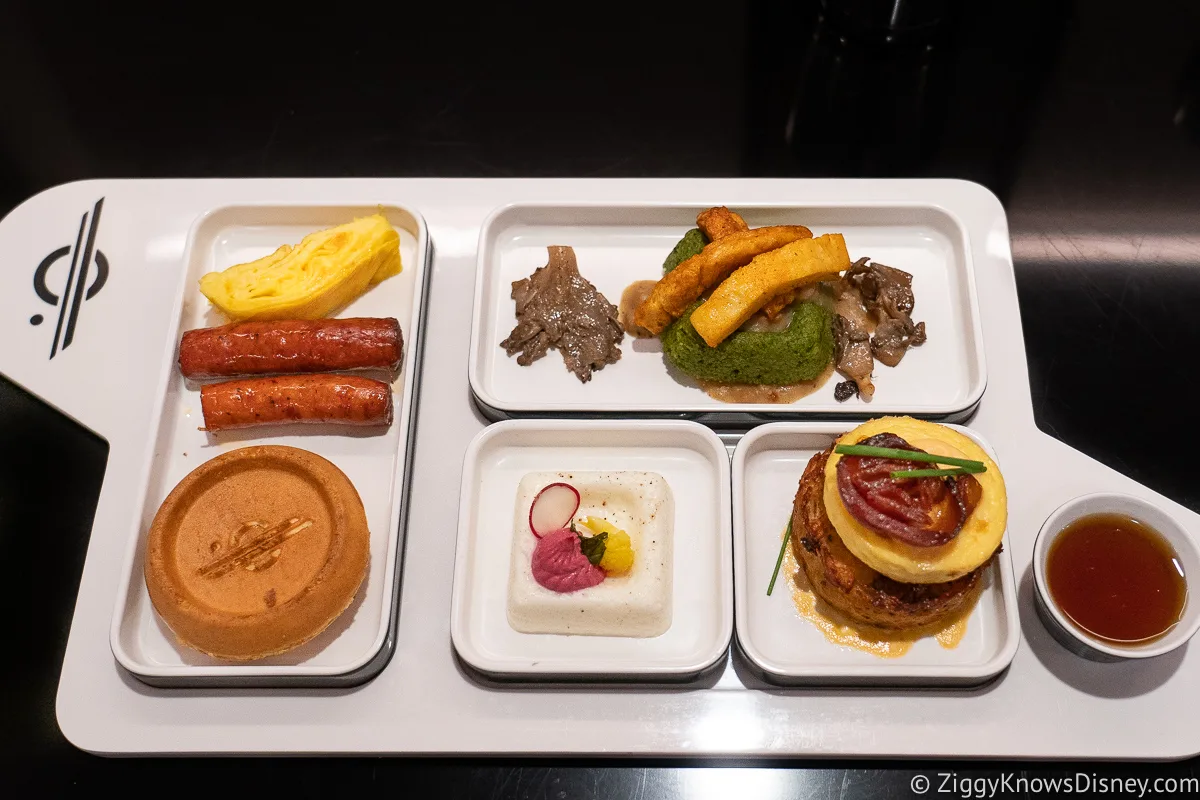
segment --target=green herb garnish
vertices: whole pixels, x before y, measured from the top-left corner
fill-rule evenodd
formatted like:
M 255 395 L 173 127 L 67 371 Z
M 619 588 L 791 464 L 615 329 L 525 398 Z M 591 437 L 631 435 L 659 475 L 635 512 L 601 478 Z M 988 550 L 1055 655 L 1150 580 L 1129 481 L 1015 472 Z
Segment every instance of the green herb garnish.
M 772 593 L 792 532 L 792 519 L 789 518 L 788 524 L 769 585 L 767 591 L 769 597 Z
M 969 470 L 958 468 L 952 469 L 923 469 L 892 471 L 889 476 L 893 479 L 935 477 L 956 477 L 961 475 L 972 474 Z
M 581 551 L 587 558 L 592 565 L 598 566 L 605 553 L 608 533 L 601 533 L 591 536 L 582 536 L 576 532 L 580 539 Z
M 938 464 L 946 464 L 960 468 L 967 472 L 974 473 L 981 473 L 986 471 L 986 465 L 981 461 L 936 455 L 923 452 L 863 445 L 837 445 L 834 452 L 843 455 L 890 458 Z

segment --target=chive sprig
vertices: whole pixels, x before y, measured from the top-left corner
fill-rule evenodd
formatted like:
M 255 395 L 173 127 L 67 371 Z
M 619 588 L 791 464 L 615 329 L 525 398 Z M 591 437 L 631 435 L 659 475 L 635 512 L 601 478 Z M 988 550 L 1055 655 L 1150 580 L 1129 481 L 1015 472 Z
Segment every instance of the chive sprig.
M 951 469 L 928 469 L 900 470 L 891 472 L 889 476 L 893 479 L 915 478 L 936 477 L 955 477 L 963 475 L 972 474 L 970 470 L 959 468 Z
M 768 597 L 772 594 L 781 566 L 792 531 L 792 518 L 789 517 L 787 528 L 779 552 L 772 576 L 767 591 Z
M 923 452 L 863 445 L 836 445 L 835 452 L 841 455 L 875 457 L 890 458 L 927 463 L 948 465 L 959 468 L 968 473 L 981 473 L 986 471 L 986 466 L 982 461 L 932 454 Z

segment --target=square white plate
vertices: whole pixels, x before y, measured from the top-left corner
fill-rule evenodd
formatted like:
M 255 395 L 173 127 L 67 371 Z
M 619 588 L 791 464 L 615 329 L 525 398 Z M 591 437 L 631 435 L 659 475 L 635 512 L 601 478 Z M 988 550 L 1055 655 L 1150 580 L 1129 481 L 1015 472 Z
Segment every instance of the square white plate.
M 183 264 L 185 275 L 175 307 L 175 328 L 168 332 L 159 382 L 160 410 L 155 451 L 146 476 L 140 517 L 130 537 L 110 633 L 111 650 L 119 663 L 143 681 L 164 686 L 256 685 L 344 685 L 365 682 L 386 664 L 398 590 L 402 524 L 406 511 L 415 398 L 421 362 L 421 334 L 429 251 L 427 230 L 420 214 L 399 206 L 238 205 L 215 209 L 200 218 L 191 230 Z M 180 645 L 152 608 L 143 575 L 144 538 L 158 508 L 175 485 L 196 467 L 223 452 L 255 444 L 287 445 L 311 451 L 331 461 L 347 475 L 363 500 L 371 535 L 368 577 L 348 610 L 315 639 L 287 653 L 245 664 L 221 661 Z M 393 382 L 395 419 L 385 431 L 350 431 L 332 426 L 275 426 L 210 434 L 201 431 L 200 384 L 187 381 L 178 372 L 176 354 L 181 332 L 225 323 L 196 287 L 200 275 L 262 257 L 284 244 L 296 244 L 307 234 L 382 210 L 400 235 L 402 272 L 372 287 L 339 313 L 339 317 L 397 317 L 404 339 L 402 369 Z
M 891 660 L 829 642 L 818 628 L 797 614 L 782 570 L 771 597 L 766 594 L 802 472 L 812 456 L 828 447 L 836 437 L 855 426 L 847 423 L 772 423 L 755 428 L 740 440 L 733 457 L 733 484 L 737 639 L 742 651 L 767 679 L 779 684 L 938 685 L 977 685 L 1004 671 L 1015 656 L 1020 637 L 1015 587 L 1007 531 L 999 554 L 986 574 L 983 593 L 967 622 L 966 635 L 957 647 L 946 650 L 931 637 L 918 640 L 907 654 Z M 969 428 L 949 426 L 969 437 L 995 457 L 991 447 Z
M 733 627 L 733 593 L 729 463 L 726 447 L 710 429 L 688 421 L 622 421 L 523 420 L 498 423 L 483 430 L 468 447 L 463 468 L 450 629 L 454 646 L 463 661 L 486 675 L 499 678 L 617 680 L 685 680 L 696 676 L 725 656 Z M 526 634 L 516 632 L 507 620 L 507 595 L 518 484 L 527 472 L 632 470 L 658 473 L 666 480 L 675 499 L 672 622 L 666 633 L 652 638 Z
M 914 201 L 735 206 L 752 227 L 801 223 L 817 234 L 843 233 L 852 260 L 865 256 L 913 274 L 914 319 L 927 323 L 928 342 L 910 350 L 895 369 L 876 364 L 874 398 L 868 403 L 856 397 L 839 404 L 832 395 L 837 376 L 816 392 L 791 404 L 733 404 L 712 399 L 687 378 L 677 380 L 667 369 L 658 339 L 623 339 L 621 360 L 596 372 L 586 385 L 565 369 L 557 350 L 524 368 L 500 346 L 516 323 L 510 285 L 547 263 L 547 245 L 566 245 L 574 248 L 579 270 L 611 303 L 618 303 L 625 288 L 634 281 L 661 278 L 663 261 L 706 205 L 513 204 L 491 213 L 480 233 L 468 381 L 482 410 L 492 418 L 607 413 L 658 415 L 689 413 L 706 422 L 747 421 L 817 416 L 859 418 L 896 414 L 942 419 L 964 419 L 978 403 L 986 387 L 986 368 L 969 233 L 959 217 L 939 205 Z

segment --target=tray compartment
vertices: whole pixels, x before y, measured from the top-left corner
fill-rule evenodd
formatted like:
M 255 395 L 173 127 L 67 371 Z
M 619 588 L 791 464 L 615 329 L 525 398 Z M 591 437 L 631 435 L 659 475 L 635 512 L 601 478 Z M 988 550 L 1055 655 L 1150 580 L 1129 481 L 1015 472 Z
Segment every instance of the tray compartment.
M 600 370 L 584 385 L 565 369 L 556 351 L 527 367 L 521 367 L 498 346 L 516 323 L 510 285 L 546 263 L 548 245 L 570 245 L 575 249 L 580 271 L 614 304 L 632 281 L 660 278 L 662 261 L 706 205 L 515 204 L 497 209 L 484 224 L 479 243 L 469 373 L 471 389 L 482 411 L 493 419 L 525 416 L 618 414 L 648 416 L 687 416 L 712 425 L 743 425 L 770 419 L 821 418 L 865 418 L 895 413 L 945 420 L 966 419 L 982 397 L 987 382 L 983 343 L 967 229 L 954 214 L 938 206 L 914 201 L 908 203 L 780 205 L 735 205 L 751 225 L 804 224 L 816 234 L 843 232 L 852 258 L 864 256 L 913 273 L 916 301 L 914 319 L 926 322 L 930 340 L 910 351 L 895 369 L 876 364 L 876 395 L 870 404 L 854 398 L 842 404 L 833 399 L 834 378 L 819 391 L 792 404 L 728 404 L 711 399 L 686 378 L 676 379 L 668 372 L 657 340 L 623 340 L 621 360 Z
M 930 637 L 919 640 L 905 656 L 889 659 L 829 643 L 818 629 L 796 613 L 785 575 L 781 573 L 771 597 L 766 593 L 801 474 L 812 456 L 828 447 L 837 436 L 854 426 L 842 423 L 777 423 L 760 426 L 741 439 L 734 453 L 733 482 L 737 639 L 742 652 L 765 680 L 782 685 L 964 686 L 982 684 L 1008 667 L 1016 653 L 1020 636 L 1015 584 L 1010 553 L 1011 544 L 1006 531 L 1001 552 L 986 573 L 983 592 L 967 623 L 966 636 L 956 648 L 945 649 Z M 990 446 L 970 429 L 954 426 L 994 456 Z
M 733 596 L 729 464 L 725 446 L 711 430 L 687 421 L 624 421 L 522 420 L 499 423 L 482 431 L 468 448 L 464 464 L 451 615 L 452 641 L 461 659 L 489 678 L 534 680 L 653 681 L 693 679 L 725 657 L 733 629 Z M 651 638 L 521 634 L 510 627 L 505 613 L 517 487 L 527 472 L 633 470 L 659 473 L 666 481 L 674 498 L 673 545 L 673 615 L 668 632 Z
M 159 380 L 161 403 L 153 456 L 146 475 L 141 514 L 127 550 L 110 635 L 111 648 L 119 663 L 142 681 L 158 686 L 211 686 L 350 685 L 363 682 L 383 668 L 391 654 L 401 558 L 421 353 L 423 318 L 430 247 L 422 216 L 401 206 L 236 205 L 216 209 L 202 216 L 191 229 L 184 260 L 185 276 L 175 303 L 177 327 L 169 332 Z M 315 639 L 285 654 L 244 664 L 219 661 L 179 644 L 154 611 L 143 580 L 144 537 L 162 500 L 189 471 L 222 452 L 252 444 L 279 444 L 302 448 L 327 458 L 347 474 L 363 501 L 371 532 L 371 558 L 366 579 L 350 608 Z M 393 383 L 395 418 L 386 431 L 349 431 L 331 426 L 273 427 L 230 431 L 212 435 L 201 432 L 200 383 L 187 381 L 178 372 L 175 361 L 177 343 L 185 330 L 223 324 L 223 318 L 196 289 L 201 274 L 264 256 L 283 244 L 294 244 L 312 231 L 337 225 L 381 210 L 399 233 L 403 272 L 373 287 L 337 316 L 395 316 L 399 321 L 404 339 L 403 364 Z

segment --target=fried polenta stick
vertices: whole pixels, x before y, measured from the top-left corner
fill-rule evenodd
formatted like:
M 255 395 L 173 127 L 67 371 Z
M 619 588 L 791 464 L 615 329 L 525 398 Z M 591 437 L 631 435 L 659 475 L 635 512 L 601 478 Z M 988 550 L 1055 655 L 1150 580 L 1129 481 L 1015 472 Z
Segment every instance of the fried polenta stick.
M 827 234 L 814 239 L 799 240 L 756 257 L 719 285 L 709 298 L 692 313 L 690 320 L 694 329 L 710 347 L 714 347 L 735 331 L 773 297 L 814 281 L 831 279 L 851 266 L 843 235 Z
M 765 304 L 761 310 L 764 315 L 768 320 L 773 321 L 794 302 L 797 296 L 796 290 L 788 290 L 772 298 Z
M 731 234 L 749 230 L 749 226 L 741 216 L 723 206 L 708 209 L 700 213 L 696 219 L 697 225 L 710 241 L 715 241 Z
M 748 230 L 749 226 L 741 216 L 724 206 L 710 208 L 697 216 L 697 225 L 711 242 L 733 233 Z M 796 291 L 788 291 L 771 299 L 761 310 L 767 319 L 773 321 L 795 301 Z
M 654 334 L 659 334 L 691 304 L 709 288 L 721 282 L 737 269 L 744 266 L 757 256 L 799 240 L 811 238 L 811 230 L 802 226 L 772 226 L 737 232 L 711 242 L 698 254 L 686 260 L 657 282 L 647 299 L 635 310 L 634 323 Z

